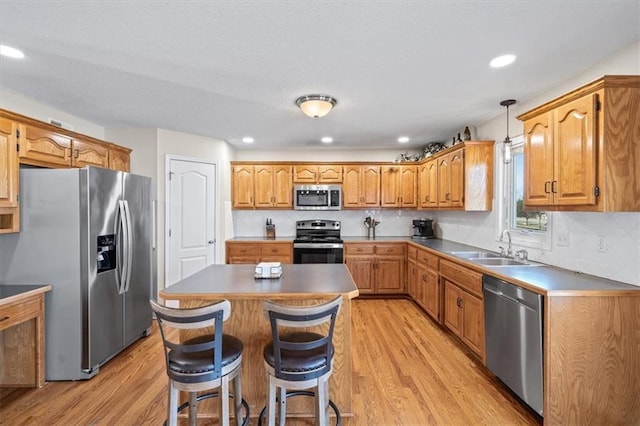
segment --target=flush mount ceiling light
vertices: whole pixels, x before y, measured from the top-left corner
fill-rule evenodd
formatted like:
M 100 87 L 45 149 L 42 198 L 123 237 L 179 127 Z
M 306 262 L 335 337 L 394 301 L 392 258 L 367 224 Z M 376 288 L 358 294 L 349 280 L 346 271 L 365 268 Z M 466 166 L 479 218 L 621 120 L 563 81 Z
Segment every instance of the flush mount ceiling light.
M 249 144 L 253 143 L 254 142 L 254 138 L 250 137 L 243 137 L 242 140 L 242 142 Z
M 490 61 L 490 66 L 494 68 L 498 68 L 506 66 L 511 64 L 516 60 L 516 56 L 512 54 L 507 54 L 505 55 L 499 56 L 495 58 Z
M 322 137 L 321 140 L 322 143 L 329 144 L 333 142 L 333 138 L 328 136 L 324 136 L 326 137 Z
M 314 118 L 318 118 L 327 114 L 337 103 L 336 99 L 327 95 L 304 95 L 295 100 L 295 104 L 308 116 Z
M 509 137 L 509 107 L 517 102 L 513 99 L 507 99 L 509 100 L 504 100 L 500 102 L 500 106 L 505 106 L 507 109 L 507 134 L 505 139 L 503 143 L 503 163 L 508 164 L 512 161 L 511 145 L 511 141 Z
M 14 58 L 24 58 L 24 53 L 21 51 L 12 47 L 4 45 L 0 45 L 0 55 L 9 57 Z
M 400 143 L 405 143 L 409 142 L 410 138 L 406 136 L 400 136 L 402 137 L 398 137 L 397 141 Z

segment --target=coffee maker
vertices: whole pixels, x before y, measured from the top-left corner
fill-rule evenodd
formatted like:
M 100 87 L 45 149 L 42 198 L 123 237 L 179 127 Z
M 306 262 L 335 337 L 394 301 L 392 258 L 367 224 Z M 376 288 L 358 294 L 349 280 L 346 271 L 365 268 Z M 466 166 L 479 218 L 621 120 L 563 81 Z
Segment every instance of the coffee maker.
M 433 230 L 433 219 L 416 219 L 412 221 L 413 223 L 413 232 L 412 239 L 424 239 L 435 238 Z

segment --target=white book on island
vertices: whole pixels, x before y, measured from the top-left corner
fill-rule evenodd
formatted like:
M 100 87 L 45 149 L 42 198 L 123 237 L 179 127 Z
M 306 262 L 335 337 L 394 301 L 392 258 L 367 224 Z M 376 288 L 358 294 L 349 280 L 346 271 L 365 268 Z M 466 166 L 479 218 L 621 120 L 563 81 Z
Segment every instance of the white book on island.
M 281 262 L 261 262 L 256 265 L 255 272 L 255 278 L 279 278 L 282 274 L 282 269 Z

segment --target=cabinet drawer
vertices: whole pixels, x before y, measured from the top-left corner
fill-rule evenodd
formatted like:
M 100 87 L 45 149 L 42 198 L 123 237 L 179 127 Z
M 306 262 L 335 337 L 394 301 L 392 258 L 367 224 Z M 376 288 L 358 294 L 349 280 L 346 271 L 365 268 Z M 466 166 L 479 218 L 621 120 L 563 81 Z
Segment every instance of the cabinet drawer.
M 407 249 L 407 255 L 408 259 L 413 260 L 417 260 L 417 255 L 418 251 L 417 247 L 412 246 L 408 246 Z
M 482 274 L 475 272 L 455 263 L 443 259 L 440 263 L 440 274 L 459 286 L 476 295 L 482 299 Z
M 5 329 L 34 317 L 38 316 L 41 308 L 40 303 L 40 297 L 35 296 L 24 300 L 20 300 L 8 304 L 0 308 L 0 330 Z
M 291 244 L 261 244 L 261 256 L 289 256 L 291 252 Z
M 345 244 L 344 247 L 345 255 L 373 255 L 375 251 L 375 246 L 366 244 Z
M 424 265 L 431 269 L 438 270 L 439 266 L 439 257 L 424 250 L 419 250 L 417 256 L 419 264 Z
M 260 250 L 258 245 L 256 244 L 233 243 L 227 245 L 227 257 L 238 256 L 259 256 Z
M 377 244 L 376 246 L 375 253 L 379 255 L 404 255 L 404 244 Z

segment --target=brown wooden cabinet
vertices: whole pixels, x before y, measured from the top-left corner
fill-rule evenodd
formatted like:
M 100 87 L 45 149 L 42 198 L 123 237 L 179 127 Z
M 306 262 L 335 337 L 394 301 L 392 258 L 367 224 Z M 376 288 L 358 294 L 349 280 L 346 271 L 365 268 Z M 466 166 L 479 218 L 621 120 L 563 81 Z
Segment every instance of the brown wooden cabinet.
M 484 310 L 482 291 L 482 275 L 459 264 L 446 260 L 440 260 L 440 274 L 443 279 L 444 297 L 444 325 L 455 334 L 484 361 L 485 357 L 485 343 Z
M 293 207 L 292 192 L 292 166 L 284 164 L 273 165 L 269 164 L 232 164 L 232 206 L 236 209 L 254 208 L 267 209 L 289 209 Z
M 52 167 L 71 167 L 71 149 L 72 137 L 59 133 L 48 128 L 36 126 L 31 124 L 26 124 L 20 133 L 19 144 L 19 159 L 21 163 L 37 166 Z
M 310 184 L 323 183 L 340 183 L 343 181 L 342 170 L 342 165 L 312 164 L 294 165 L 294 174 L 293 179 L 294 183 L 306 183 Z
M 525 206 L 539 209 L 585 211 L 640 211 L 640 199 L 637 195 L 637 188 L 640 183 L 640 144 L 636 143 L 638 126 L 640 126 L 640 76 L 605 76 L 600 79 L 579 88 L 523 114 L 517 117 L 523 121 L 525 145 Z
M 383 207 L 406 208 L 415 208 L 418 206 L 417 197 L 417 167 L 414 165 L 386 165 L 381 167 L 381 173 L 380 206 Z
M 342 198 L 343 208 L 355 208 L 380 207 L 380 166 L 374 165 L 348 165 L 343 167 L 343 173 Z
M 85 139 L 73 138 L 72 143 L 71 166 L 80 168 L 87 166 L 92 166 L 105 168 L 109 168 L 109 146 L 100 142 L 96 142 Z
M 10 233 L 19 231 L 19 203 L 18 199 L 19 181 L 19 170 L 17 146 L 18 146 L 17 137 L 19 129 L 19 125 L 14 121 L 0 117 L 0 233 Z
M 435 155 L 427 161 L 419 166 L 419 195 L 419 208 L 476 211 L 488 211 L 492 209 L 493 191 L 493 149 L 494 141 L 466 141 Z
M 396 243 L 346 243 L 344 247 L 345 253 L 345 262 L 361 294 L 392 294 L 404 292 L 404 285 L 405 245 Z
M 407 248 L 407 258 L 408 262 L 407 271 L 407 291 L 411 298 L 417 303 L 436 321 L 440 322 L 440 314 L 441 310 L 440 305 L 441 294 L 439 278 L 439 257 L 429 252 L 425 249 L 409 245 Z
M 114 145 L 113 144 L 109 146 L 109 157 L 108 168 L 115 170 L 127 172 L 131 171 L 130 170 L 130 157 L 131 149 L 120 146 Z
M 291 242 L 283 241 L 279 242 L 257 241 L 237 242 L 239 241 L 226 241 L 225 245 L 226 255 L 226 264 L 256 264 L 260 262 L 280 262 L 285 264 L 289 264 L 293 263 L 293 246 Z

